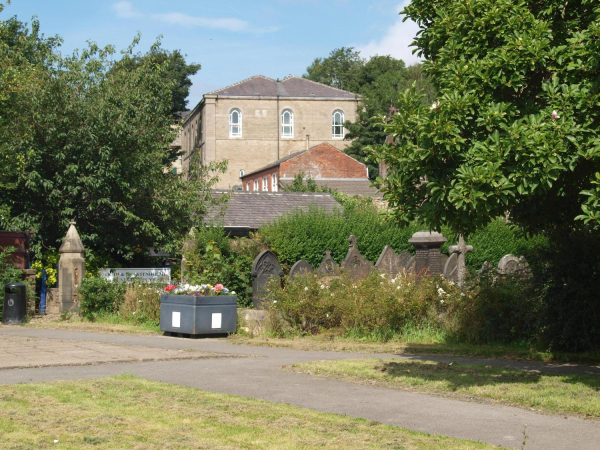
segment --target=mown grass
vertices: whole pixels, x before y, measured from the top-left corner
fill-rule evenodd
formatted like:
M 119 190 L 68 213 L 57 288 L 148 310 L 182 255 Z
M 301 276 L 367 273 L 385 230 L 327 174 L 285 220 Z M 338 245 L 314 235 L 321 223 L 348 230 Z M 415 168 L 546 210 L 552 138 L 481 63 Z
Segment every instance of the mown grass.
M 531 371 L 497 368 L 489 366 L 419 361 L 404 361 L 396 359 L 361 359 L 359 360 L 321 361 L 292 365 L 289 370 L 314 375 L 332 377 L 349 381 L 374 383 L 388 387 L 428 394 L 443 395 L 463 399 L 487 400 L 551 414 L 572 414 L 600 420 L 600 377 L 581 375 L 548 375 Z
M 99 314 L 93 322 L 82 318 L 76 314 L 65 314 L 61 316 L 57 316 L 52 320 L 39 320 L 35 318 L 23 326 L 35 328 L 45 328 L 71 330 L 81 331 L 117 333 L 143 335 L 158 335 L 163 333 L 159 330 L 159 325 L 151 322 L 133 322 L 116 314 Z
M 179 448 L 338 448 L 473 449 L 496 448 L 490 445 L 415 432 L 374 422 L 262 401 L 214 393 L 126 376 L 101 379 L 5 386 L 0 387 L 0 448 L 133 448 L 156 449 Z

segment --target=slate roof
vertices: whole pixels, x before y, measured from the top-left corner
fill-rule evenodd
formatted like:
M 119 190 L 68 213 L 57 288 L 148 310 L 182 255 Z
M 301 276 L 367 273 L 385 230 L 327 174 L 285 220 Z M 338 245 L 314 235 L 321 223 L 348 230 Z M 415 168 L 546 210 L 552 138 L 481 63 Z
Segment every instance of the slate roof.
M 223 224 L 226 230 L 233 228 L 247 228 L 251 230 L 256 230 L 263 225 L 272 222 L 286 213 L 295 211 L 297 209 L 307 210 L 312 203 L 328 211 L 332 211 L 340 206 L 329 193 L 305 193 L 233 191 L 227 203 L 223 205 L 224 209 Z M 219 220 L 220 207 L 210 210 L 205 219 L 205 224 L 209 224 L 215 220 Z M 223 191 L 214 191 L 213 195 L 217 198 L 227 193 Z
M 252 77 L 218 90 L 207 93 L 209 94 L 223 96 L 258 96 L 275 97 L 278 95 L 283 98 L 290 97 L 340 98 L 351 99 L 356 99 L 356 94 L 303 78 L 294 76 L 290 76 L 280 81 L 275 80 L 261 75 L 257 75 Z
M 370 186 L 371 182 L 370 180 L 357 178 L 357 179 L 346 178 L 342 179 L 312 179 L 320 188 L 325 186 L 329 188 L 346 194 L 352 196 L 358 195 L 364 197 L 383 198 L 383 193 L 378 192 L 376 188 Z M 293 181 L 292 179 L 280 179 L 279 184 L 283 187 L 291 185 Z

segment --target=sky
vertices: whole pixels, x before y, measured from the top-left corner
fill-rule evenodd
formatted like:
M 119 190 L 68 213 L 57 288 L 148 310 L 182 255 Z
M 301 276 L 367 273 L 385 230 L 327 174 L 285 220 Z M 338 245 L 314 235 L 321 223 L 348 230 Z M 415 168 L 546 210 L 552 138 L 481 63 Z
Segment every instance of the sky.
M 145 53 L 160 35 L 164 49 L 181 51 L 186 57 L 186 61 L 201 64 L 201 70 L 191 78 L 193 83 L 188 100 L 188 108 L 193 108 L 202 98 L 203 94 L 259 74 L 276 79 L 292 75 L 301 76 L 316 57 L 327 57 L 332 50 L 342 47 L 355 47 L 365 59 L 373 55 L 389 55 L 403 60 L 409 65 L 419 61 L 409 46 L 419 27 L 411 21 L 403 22 L 399 13 L 410 0 L 227 0 L 223 1 L 203 0 L 13 0 L 0 15 L 0 21 L 16 15 L 19 20 L 30 23 L 32 16 L 37 16 L 44 36 L 58 35 L 64 40 L 60 52 L 67 54 L 86 47 L 88 40 L 103 46 L 111 44 L 119 50 L 129 47 L 138 32 L 143 36 L 137 50 Z

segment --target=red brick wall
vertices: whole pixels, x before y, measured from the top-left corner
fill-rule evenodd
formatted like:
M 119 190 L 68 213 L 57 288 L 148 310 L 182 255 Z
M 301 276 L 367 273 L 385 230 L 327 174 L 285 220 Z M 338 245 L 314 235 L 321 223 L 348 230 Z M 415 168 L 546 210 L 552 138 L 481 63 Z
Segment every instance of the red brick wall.
M 272 189 L 272 173 L 278 174 L 278 168 L 276 165 L 275 167 L 261 171 L 251 175 L 242 177 L 242 186 L 244 191 L 248 191 L 247 184 L 250 183 L 250 191 L 254 191 L 254 180 L 258 179 L 259 182 L 258 191 L 262 191 L 263 176 L 268 178 L 268 188 L 271 193 Z
M 315 179 L 322 178 L 367 178 L 367 170 L 366 166 L 329 144 L 326 143 L 315 146 L 304 153 L 280 164 L 280 178 L 292 178 L 299 173 L 302 172 L 308 177 Z

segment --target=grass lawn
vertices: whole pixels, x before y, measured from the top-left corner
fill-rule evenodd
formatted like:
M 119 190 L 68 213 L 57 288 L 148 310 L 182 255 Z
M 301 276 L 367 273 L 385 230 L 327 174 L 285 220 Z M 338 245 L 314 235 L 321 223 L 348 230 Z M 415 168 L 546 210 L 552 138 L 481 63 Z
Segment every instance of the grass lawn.
M 303 364 L 294 364 L 289 369 L 297 372 L 320 376 L 333 377 L 349 381 L 372 384 L 422 393 L 454 397 L 463 400 L 486 400 L 551 414 L 571 414 L 600 420 L 600 377 L 580 375 L 548 375 L 529 371 L 495 368 L 489 366 L 417 361 L 403 361 L 396 359 L 362 359 L 360 360 L 320 361 Z
M 288 348 L 302 350 L 350 352 L 365 353 L 386 353 L 416 355 L 441 355 L 458 356 L 548 362 L 569 362 L 587 364 L 600 364 L 600 351 L 576 353 L 553 352 L 541 350 L 531 346 L 514 344 L 476 345 L 461 343 L 436 342 L 430 340 L 417 338 L 413 339 L 392 340 L 387 342 L 379 342 L 362 339 L 344 337 L 328 333 L 318 335 L 301 337 L 282 338 L 252 337 L 243 334 L 229 336 L 233 344 Z
M 95 321 L 84 320 L 77 315 L 69 315 L 37 316 L 23 326 L 34 328 L 59 329 L 95 332 L 105 332 L 129 334 L 144 335 L 162 335 L 158 325 L 150 323 L 132 323 L 123 319 L 117 315 L 111 314 L 98 316 Z
M 120 377 L 62 382 L 12 385 L 0 387 L 0 448 L 138 448 L 148 449 L 183 448 L 334 448 L 479 449 L 496 448 L 490 445 L 414 432 L 383 424 L 279 404 L 208 392 L 146 380 L 125 375 Z

